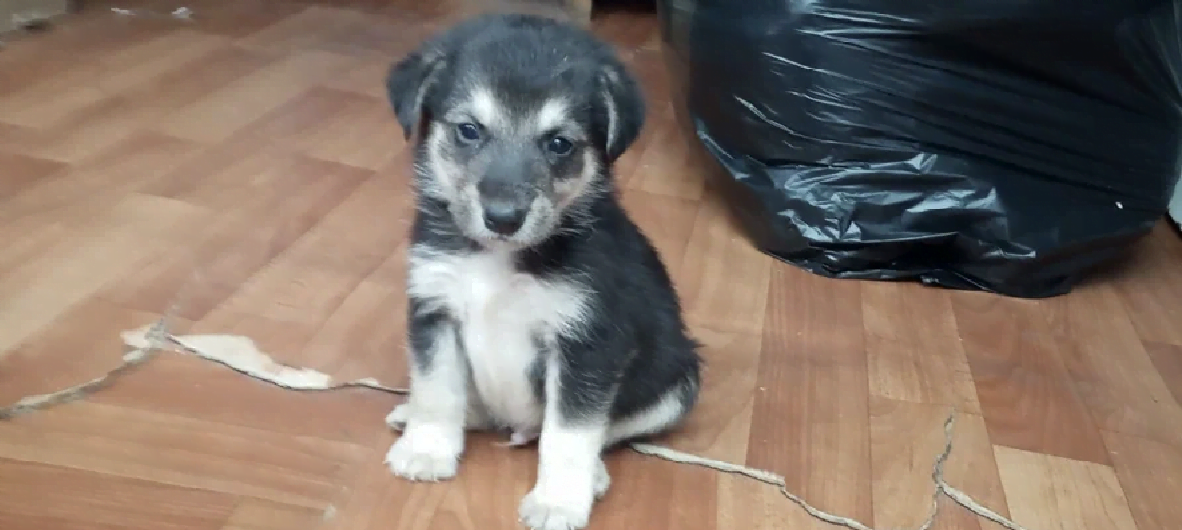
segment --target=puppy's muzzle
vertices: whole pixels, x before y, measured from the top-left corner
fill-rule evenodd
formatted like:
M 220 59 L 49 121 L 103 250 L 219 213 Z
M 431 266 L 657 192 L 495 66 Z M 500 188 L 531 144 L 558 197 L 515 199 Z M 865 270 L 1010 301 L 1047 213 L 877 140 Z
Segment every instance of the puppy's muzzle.
M 529 204 L 521 204 L 517 201 L 512 199 L 495 199 L 482 199 L 483 217 L 486 228 L 495 233 L 504 236 L 510 236 L 517 232 L 523 225 L 529 210 Z
M 486 228 L 493 233 L 503 237 L 513 236 L 525 225 L 534 201 L 537 196 L 537 191 L 532 184 L 536 179 L 538 162 L 515 147 L 505 148 L 491 153 L 492 160 L 476 186 L 482 211 L 483 222 Z
M 486 175 L 477 186 L 484 225 L 490 231 L 504 237 L 512 236 L 520 230 L 525 223 L 536 195 L 535 191 L 519 177 L 515 177 L 502 171 L 498 171 Z

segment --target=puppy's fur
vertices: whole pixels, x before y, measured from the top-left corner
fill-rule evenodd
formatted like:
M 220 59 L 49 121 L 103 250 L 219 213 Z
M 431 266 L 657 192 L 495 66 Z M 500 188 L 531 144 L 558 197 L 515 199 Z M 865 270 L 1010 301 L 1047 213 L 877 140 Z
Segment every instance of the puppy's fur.
M 586 526 L 594 500 L 606 492 L 610 481 L 600 455 L 605 448 L 629 439 L 661 432 L 681 421 L 696 402 L 700 385 L 698 345 L 686 332 L 677 296 L 655 249 L 625 213 L 614 194 L 611 164 L 637 139 L 646 111 L 637 83 L 609 47 L 584 30 L 548 18 L 515 13 L 475 16 L 432 38 L 392 67 L 387 80 L 390 102 L 407 137 L 414 136 L 417 205 L 408 270 L 408 328 L 412 395 L 387 418 L 403 432 L 386 457 L 393 473 L 411 480 L 440 480 L 455 476 L 468 429 L 511 429 L 518 441 L 539 437 L 538 481 L 518 509 L 523 523 L 537 530 L 569 530 Z

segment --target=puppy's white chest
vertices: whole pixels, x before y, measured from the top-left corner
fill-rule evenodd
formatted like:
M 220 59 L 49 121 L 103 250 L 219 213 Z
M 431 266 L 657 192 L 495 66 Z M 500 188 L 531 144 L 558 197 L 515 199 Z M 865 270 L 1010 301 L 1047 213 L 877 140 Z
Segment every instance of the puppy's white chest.
M 535 396 L 529 373 L 539 359 L 538 339 L 546 340 L 556 332 L 577 322 L 586 298 L 572 285 L 564 282 L 546 282 L 516 271 L 508 254 L 496 253 L 478 253 L 459 255 L 420 252 L 412 255 L 408 286 L 412 296 L 432 300 L 446 308 L 458 321 L 465 355 L 470 365 L 474 386 L 487 412 L 496 420 L 509 426 L 526 429 L 539 427 L 543 406 Z

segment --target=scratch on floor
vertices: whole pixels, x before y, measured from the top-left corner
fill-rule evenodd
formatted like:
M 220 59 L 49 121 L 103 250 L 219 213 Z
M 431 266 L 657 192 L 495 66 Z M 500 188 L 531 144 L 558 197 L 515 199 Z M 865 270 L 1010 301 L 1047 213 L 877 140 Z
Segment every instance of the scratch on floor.
M 216 334 L 174 335 L 167 331 L 166 316 L 153 324 L 121 333 L 122 340 L 131 350 L 124 356 L 121 364 L 106 374 L 81 384 L 51 393 L 26 397 L 13 405 L 0 408 L 0 420 L 6 420 L 41 409 L 82 399 L 112 383 L 115 379 L 132 371 L 162 351 L 193 355 L 216 363 L 247 376 L 294 391 L 326 391 L 352 387 L 361 387 L 398 395 L 409 394 L 406 389 L 385 385 L 372 378 L 335 382 L 330 375 L 315 370 L 285 365 L 259 349 L 253 340 L 245 336 Z M 720 472 L 740 475 L 777 488 L 783 495 L 813 517 L 830 524 L 855 530 L 876 530 L 858 521 L 819 510 L 788 490 L 784 477 L 768 471 L 698 456 L 662 446 L 642 443 L 631 443 L 629 447 L 638 453 L 677 463 L 708 468 Z M 982 505 L 946 481 L 942 470 L 953 449 L 954 410 L 944 422 L 945 448 L 935 459 L 931 474 L 934 487 L 929 515 L 916 530 L 930 530 L 939 515 L 939 497 L 946 496 L 964 508 L 1009 530 L 1028 530 Z M 329 519 L 335 511 L 330 508 L 324 515 Z

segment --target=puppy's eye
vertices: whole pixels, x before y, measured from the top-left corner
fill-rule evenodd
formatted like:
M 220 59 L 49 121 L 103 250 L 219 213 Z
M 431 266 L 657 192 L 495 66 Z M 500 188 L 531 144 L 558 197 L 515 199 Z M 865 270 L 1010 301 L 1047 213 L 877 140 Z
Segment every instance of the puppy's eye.
M 573 147 L 573 145 L 570 140 L 562 137 L 552 137 L 547 143 L 545 148 L 555 155 L 564 156 L 570 153 Z
M 480 140 L 481 134 L 479 127 L 471 123 L 462 123 L 457 126 L 457 134 L 458 138 L 467 143 L 473 143 Z

